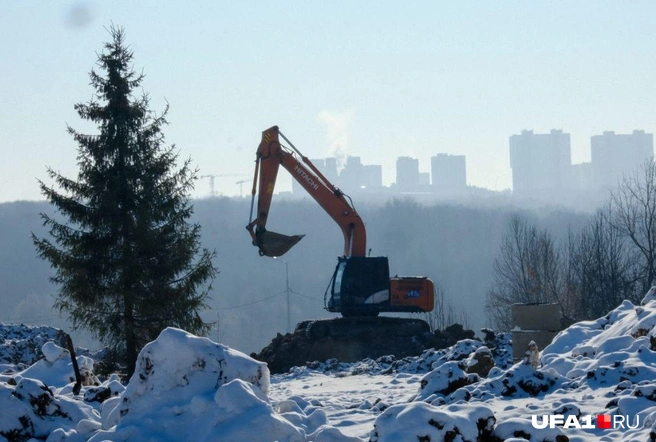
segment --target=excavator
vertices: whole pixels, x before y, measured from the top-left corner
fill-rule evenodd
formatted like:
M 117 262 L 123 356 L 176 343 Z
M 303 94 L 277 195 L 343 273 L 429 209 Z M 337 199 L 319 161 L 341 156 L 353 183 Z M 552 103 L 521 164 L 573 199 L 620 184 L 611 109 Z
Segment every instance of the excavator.
M 270 231 L 266 227 L 278 173 L 281 165 L 296 180 L 336 223 L 342 231 L 344 242 L 343 256 L 338 257 L 338 261 L 328 288 L 324 296 L 324 306 L 329 312 L 340 313 L 344 318 L 328 320 L 314 320 L 301 322 L 296 329 L 304 328 L 313 339 L 330 335 L 334 337 L 372 331 L 381 326 L 393 327 L 397 335 L 401 333 L 414 334 L 429 331 L 426 321 L 409 318 L 377 317 L 382 312 L 431 312 L 434 306 L 434 282 L 426 276 L 390 277 L 388 258 L 367 256 L 366 228 L 363 221 L 355 209 L 349 197 L 331 183 L 311 161 L 301 153 L 278 128 L 274 126 L 263 131 L 261 141 L 257 149 L 252 194 L 250 221 L 246 228 L 250 234 L 253 245 L 257 247 L 261 256 L 276 257 L 282 256 L 301 240 L 305 235 L 286 235 Z M 253 214 L 257 194 L 257 213 Z M 280 138 L 286 142 L 288 146 L 281 145 Z

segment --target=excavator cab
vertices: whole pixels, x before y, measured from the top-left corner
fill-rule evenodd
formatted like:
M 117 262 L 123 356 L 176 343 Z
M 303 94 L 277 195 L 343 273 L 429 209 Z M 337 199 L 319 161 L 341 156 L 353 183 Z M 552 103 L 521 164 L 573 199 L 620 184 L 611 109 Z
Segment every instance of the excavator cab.
M 389 304 L 389 269 L 387 257 L 340 257 L 334 273 L 330 298 L 327 307 L 330 312 L 340 312 L 345 316 L 358 316 L 377 315 L 381 307 Z
M 434 296 L 434 283 L 427 277 L 389 277 L 389 265 L 387 257 L 340 257 L 332 279 L 330 298 L 326 300 L 326 307 L 328 311 L 339 312 L 344 316 L 376 316 L 380 312 L 424 312 L 433 310 Z

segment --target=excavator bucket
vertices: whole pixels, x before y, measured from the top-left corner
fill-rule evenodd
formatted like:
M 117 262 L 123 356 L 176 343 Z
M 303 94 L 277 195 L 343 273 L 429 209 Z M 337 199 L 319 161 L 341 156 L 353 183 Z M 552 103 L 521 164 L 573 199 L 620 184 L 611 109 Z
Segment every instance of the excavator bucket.
M 258 235 L 258 239 L 257 243 L 260 255 L 272 257 L 278 257 L 283 255 L 303 238 L 306 235 L 294 235 L 290 236 L 268 231 L 265 231 Z

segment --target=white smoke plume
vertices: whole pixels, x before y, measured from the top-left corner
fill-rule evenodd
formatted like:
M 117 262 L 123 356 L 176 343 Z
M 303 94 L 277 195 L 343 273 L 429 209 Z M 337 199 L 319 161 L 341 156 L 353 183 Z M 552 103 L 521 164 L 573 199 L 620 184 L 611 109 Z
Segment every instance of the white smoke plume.
M 328 133 L 328 138 L 330 143 L 329 150 L 329 155 L 336 157 L 339 171 L 344 167 L 348 153 L 348 139 L 349 131 L 354 115 L 353 110 L 337 111 L 322 110 L 318 116 L 318 120 L 326 124 Z

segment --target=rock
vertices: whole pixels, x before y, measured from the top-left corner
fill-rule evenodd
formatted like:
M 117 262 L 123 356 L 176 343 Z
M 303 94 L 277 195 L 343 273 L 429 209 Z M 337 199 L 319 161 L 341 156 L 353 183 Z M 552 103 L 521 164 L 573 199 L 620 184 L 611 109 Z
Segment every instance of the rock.
M 485 346 L 481 346 L 466 360 L 466 372 L 476 374 L 482 377 L 486 377 L 495 364 L 491 350 Z

